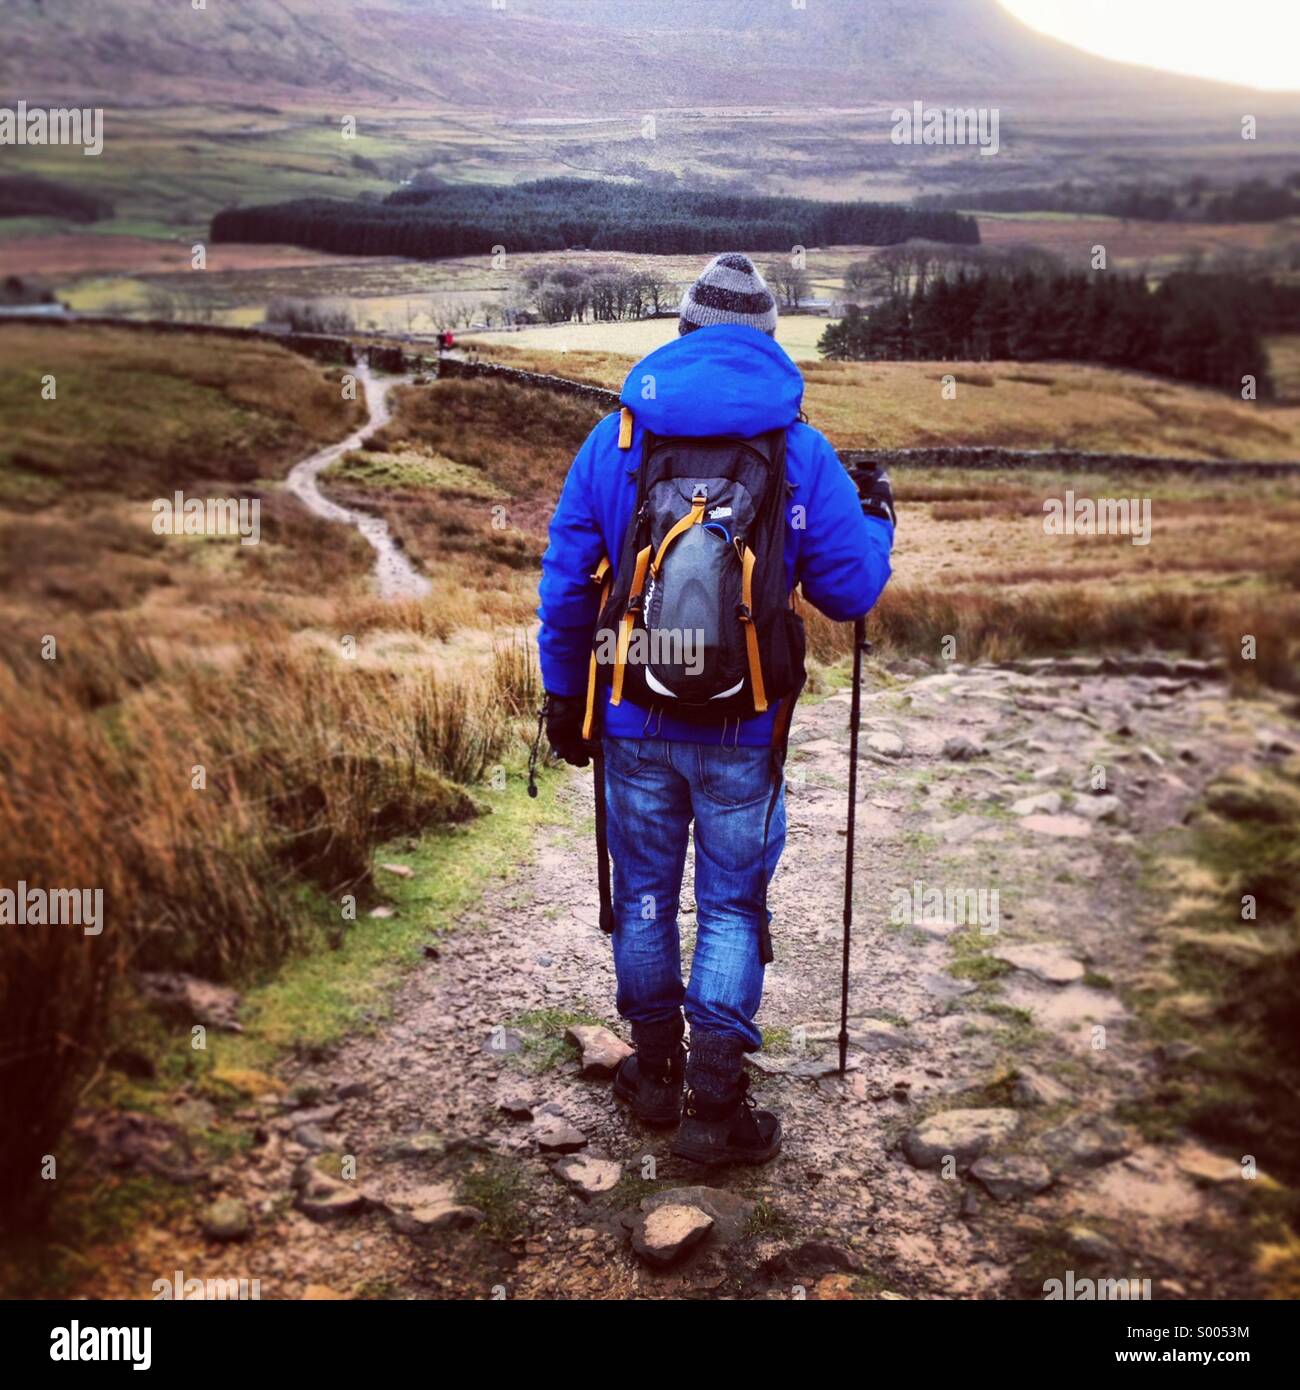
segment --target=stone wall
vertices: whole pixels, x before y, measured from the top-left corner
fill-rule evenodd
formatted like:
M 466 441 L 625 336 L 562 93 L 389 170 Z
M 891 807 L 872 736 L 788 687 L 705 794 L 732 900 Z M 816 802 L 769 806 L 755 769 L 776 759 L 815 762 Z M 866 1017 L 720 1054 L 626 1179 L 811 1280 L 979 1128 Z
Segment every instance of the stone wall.
M 334 335 L 285 333 L 265 329 L 155 320 L 135 319 L 69 313 L 61 316 L 23 315 L 4 316 L 3 323 L 31 322 L 59 328 L 88 325 L 159 334 L 182 334 L 222 338 L 271 340 L 290 350 L 318 361 L 354 365 L 356 358 L 352 343 L 348 338 Z
M 483 362 L 472 363 L 456 358 L 444 357 L 439 362 L 438 371 L 439 377 L 483 377 L 510 381 L 517 384 L 589 400 L 605 405 L 612 411 L 619 408 L 619 396 L 616 392 L 589 384 L 574 382 L 561 377 L 525 371 L 496 364 Z

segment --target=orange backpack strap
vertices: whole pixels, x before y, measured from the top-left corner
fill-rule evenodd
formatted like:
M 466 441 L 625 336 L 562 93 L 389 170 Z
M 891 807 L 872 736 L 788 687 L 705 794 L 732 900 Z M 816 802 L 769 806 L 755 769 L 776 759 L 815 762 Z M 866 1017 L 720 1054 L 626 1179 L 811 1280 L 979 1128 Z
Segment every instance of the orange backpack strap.
M 648 544 L 637 554 L 633 577 L 629 594 L 628 605 L 623 617 L 619 633 L 610 702 L 615 705 L 621 704 L 624 676 L 631 635 L 635 624 L 636 614 L 640 609 L 647 571 L 650 566 L 651 548 Z
M 664 536 L 651 564 L 651 573 L 658 575 L 661 569 L 665 555 L 671 543 L 686 531 L 703 520 L 704 510 L 707 503 L 707 496 L 702 492 L 697 492 L 693 497 L 691 510 L 677 521 Z
M 762 672 L 758 638 L 752 615 L 752 580 L 756 559 L 754 552 L 745 545 L 743 559 L 742 601 L 741 618 L 745 632 L 749 672 L 755 713 L 764 713 L 768 706 Z
M 595 705 L 598 676 L 598 665 L 594 643 L 590 658 L 585 710 L 582 734 L 584 741 L 590 741 L 593 737 Z M 609 595 L 613 577 L 608 557 L 602 557 L 597 569 L 591 576 L 592 583 L 601 584 L 600 605 L 599 611 L 603 611 Z

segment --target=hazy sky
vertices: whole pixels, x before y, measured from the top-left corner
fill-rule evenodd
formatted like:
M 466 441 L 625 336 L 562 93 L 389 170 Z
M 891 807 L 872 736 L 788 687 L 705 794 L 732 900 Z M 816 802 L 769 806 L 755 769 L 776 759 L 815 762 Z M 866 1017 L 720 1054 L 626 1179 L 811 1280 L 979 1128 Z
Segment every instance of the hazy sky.
M 1105 57 L 1262 88 L 1300 90 L 1300 0 L 999 0 L 1005 9 L 1038 30 Z

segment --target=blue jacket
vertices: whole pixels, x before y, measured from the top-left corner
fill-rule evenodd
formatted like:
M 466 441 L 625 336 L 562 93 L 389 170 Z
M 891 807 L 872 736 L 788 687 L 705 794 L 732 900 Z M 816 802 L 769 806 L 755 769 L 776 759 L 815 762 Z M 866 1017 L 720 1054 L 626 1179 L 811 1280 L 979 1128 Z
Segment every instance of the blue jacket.
M 540 588 L 540 655 L 544 687 L 553 694 L 571 696 L 585 692 L 600 595 L 590 577 L 605 554 L 617 571 L 621 546 L 633 510 L 644 430 L 667 436 L 753 435 L 787 425 L 787 478 L 792 483 L 784 552 L 789 589 L 801 583 L 804 597 L 834 621 L 850 621 L 870 611 L 889 578 L 893 528 L 887 521 L 863 515 L 856 489 L 827 439 L 798 420 L 804 385 L 798 368 L 774 339 L 748 326 L 719 325 L 694 331 L 657 349 L 631 370 L 620 397 L 636 418 L 631 450 L 618 449 L 619 415 L 611 413 L 592 430 L 573 462 L 551 523 Z M 604 731 L 611 736 L 640 738 L 654 731 L 663 738 L 694 742 L 720 742 L 723 728 L 693 724 L 667 716 L 647 730 L 647 711 L 625 702 L 604 710 Z M 770 743 L 775 709 L 741 724 L 739 744 L 760 747 Z

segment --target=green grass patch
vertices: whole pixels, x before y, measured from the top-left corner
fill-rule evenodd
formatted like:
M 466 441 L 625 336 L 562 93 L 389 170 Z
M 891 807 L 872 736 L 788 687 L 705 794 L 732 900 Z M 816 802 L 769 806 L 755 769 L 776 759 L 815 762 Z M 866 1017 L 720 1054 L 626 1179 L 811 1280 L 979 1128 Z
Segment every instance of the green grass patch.
M 455 461 L 440 454 L 428 454 L 417 451 L 390 453 L 357 450 L 349 453 L 325 470 L 321 478 L 326 484 L 344 482 L 373 487 L 441 491 L 480 500 L 505 500 L 511 495 L 487 478 L 481 470 Z
M 791 1030 L 783 1025 L 762 1029 L 762 1050 L 767 1053 L 776 1054 L 787 1052 L 791 1049 Z
M 790 1219 L 777 1207 L 765 1197 L 758 1200 L 747 1218 L 744 1229 L 746 1235 L 752 1237 L 773 1237 L 786 1238 L 792 1234 L 794 1227 Z
M 508 1026 L 518 1030 L 523 1036 L 523 1049 L 519 1056 L 527 1070 L 537 1073 L 542 1073 L 555 1069 L 565 1058 L 575 1056 L 575 1049 L 565 1036 L 567 1029 L 574 1026 L 606 1026 L 606 1020 L 590 1013 L 556 1008 L 542 1008 L 524 1013 L 511 1020 Z
M 531 1185 L 528 1175 L 517 1160 L 494 1156 L 480 1162 L 460 1176 L 456 1189 L 460 1200 L 483 1211 L 485 1216 L 483 1229 L 496 1240 L 506 1242 L 525 1234 L 530 1228 L 529 1216 Z
M 1007 962 L 997 959 L 989 953 L 987 940 L 976 931 L 964 930 L 949 935 L 948 941 L 955 957 L 948 966 L 948 972 L 953 978 L 974 981 L 980 984 L 989 984 L 1012 972 L 1013 967 Z
M 289 962 L 276 976 L 245 995 L 245 1034 L 208 1040 L 211 1066 L 232 1069 L 265 1069 L 288 1048 L 311 1049 L 330 1044 L 358 1026 L 371 1029 L 390 1013 L 392 986 L 421 956 L 423 948 L 453 928 L 457 918 L 477 901 L 490 881 L 511 877 L 527 859 L 533 833 L 540 825 L 562 823 L 554 798 L 560 779 L 547 775 L 539 780 L 539 797 L 530 800 L 521 777 L 509 778 L 505 790 L 493 795 L 493 813 L 471 823 L 438 828 L 423 837 L 413 850 L 382 852 L 376 857 L 385 862 L 404 862 L 414 871 L 410 880 L 385 876 L 384 889 L 399 913 L 394 919 L 371 919 L 362 913 L 343 935 L 338 950 L 312 952 Z M 328 927 L 321 922 L 321 930 L 335 931 L 339 912 L 334 905 Z

